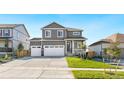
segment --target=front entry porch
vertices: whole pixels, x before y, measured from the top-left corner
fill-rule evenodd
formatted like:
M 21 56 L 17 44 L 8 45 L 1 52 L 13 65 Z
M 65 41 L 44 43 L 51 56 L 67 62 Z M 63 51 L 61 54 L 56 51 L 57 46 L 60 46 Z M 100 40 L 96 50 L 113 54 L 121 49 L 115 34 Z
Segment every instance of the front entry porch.
M 81 46 L 81 43 L 82 45 L 84 41 L 82 40 L 66 40 L 65 43 L 65 54 L 68 56 L 72 56 L 79 55 L 82 51 L 83 49 L 79 46 Z

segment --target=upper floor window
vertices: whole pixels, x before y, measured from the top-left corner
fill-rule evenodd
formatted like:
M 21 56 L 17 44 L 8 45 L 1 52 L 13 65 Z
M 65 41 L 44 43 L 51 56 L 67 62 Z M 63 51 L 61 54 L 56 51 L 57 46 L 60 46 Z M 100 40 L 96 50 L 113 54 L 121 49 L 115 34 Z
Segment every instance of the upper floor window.
M 45 30 L 45 37 L 51 37 L 51 30 Z
M 0 36 L 2 36 L 2 30 L 0 30 Z
M 76 35 L 80 35 L 80 32 L 73 32 L 73 35 L 78 36 Z
M 63 30 L 57 30 L 57 37 L 63 37 Z
M 4 31 L 3 29 L 4 36 L 10 36 L 10 29 L 5 29 Z

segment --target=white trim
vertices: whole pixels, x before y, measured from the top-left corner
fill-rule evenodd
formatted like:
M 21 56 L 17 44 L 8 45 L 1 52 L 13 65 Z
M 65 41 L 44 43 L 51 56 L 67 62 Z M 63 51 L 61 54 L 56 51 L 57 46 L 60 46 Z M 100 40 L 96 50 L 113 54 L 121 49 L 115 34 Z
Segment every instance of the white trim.
M 40 40 L 43 41 L 66 41 L 64 40 Z
M 45 38 L 51 38 L 51 30 L 45 30 Z M 50 32 L 50 36 L 46 36 L 46 33 L 47 31 Z
M 46 29 L 50 30 L 54 30 L 53 29 L 57 30 L 58 29 L 58 30 L 61 29 L 65 29 L 67 28 L 42 28 L 42 30 L 48 30 Z
M 80 39 L 76 38 L 78 39 L 63 39 L 66 40 L 87 40 L 85 39 Z
M 74 40 L 72 40 L 72 54 L 74 54 Z
M 57 30 L 57 37 L 59 38 L 63 38 L 64 37 L 63 30 Z M 62 36 L 58 36 L 58 33 L 59 31 L 62 32 Z

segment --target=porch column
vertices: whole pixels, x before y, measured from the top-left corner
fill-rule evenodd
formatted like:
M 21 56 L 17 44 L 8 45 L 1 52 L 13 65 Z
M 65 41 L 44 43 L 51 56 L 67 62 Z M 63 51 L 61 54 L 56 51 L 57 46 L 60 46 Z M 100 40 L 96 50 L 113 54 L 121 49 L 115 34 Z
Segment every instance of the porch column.
M 64 52 L 65 50 L 65 55 L 67 55 L 67 40 L 65 40 L 65 49 Z
M 72 40 L 72 54 L 74 54 L 74 40 Z

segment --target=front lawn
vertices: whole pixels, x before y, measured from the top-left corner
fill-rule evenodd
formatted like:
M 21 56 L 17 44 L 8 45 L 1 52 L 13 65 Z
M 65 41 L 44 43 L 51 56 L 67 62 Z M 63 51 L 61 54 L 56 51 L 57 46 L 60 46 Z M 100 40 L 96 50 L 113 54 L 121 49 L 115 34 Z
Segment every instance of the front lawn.
M 87 71 L 89 70 L 84 71 L 78 70 L 79 71 L 75 70 L 73 71 L 72 71 L 74 75 L 75 78 L 78 79 L 124 79 L 124 72 L 117 72 L 117 74 L 113 74 L 107 73 L 106 74 L 102 71 Z
M 115 66 L 107 64 L 102 63 L 104 62 L 99 62 L 92 60 L 84 60 L 86 59 L 81 60 L 80 58 L 76 57 L 69 57 L 65 58 L 67 59 L 68 66 L 72 68 L 115 68 Z

